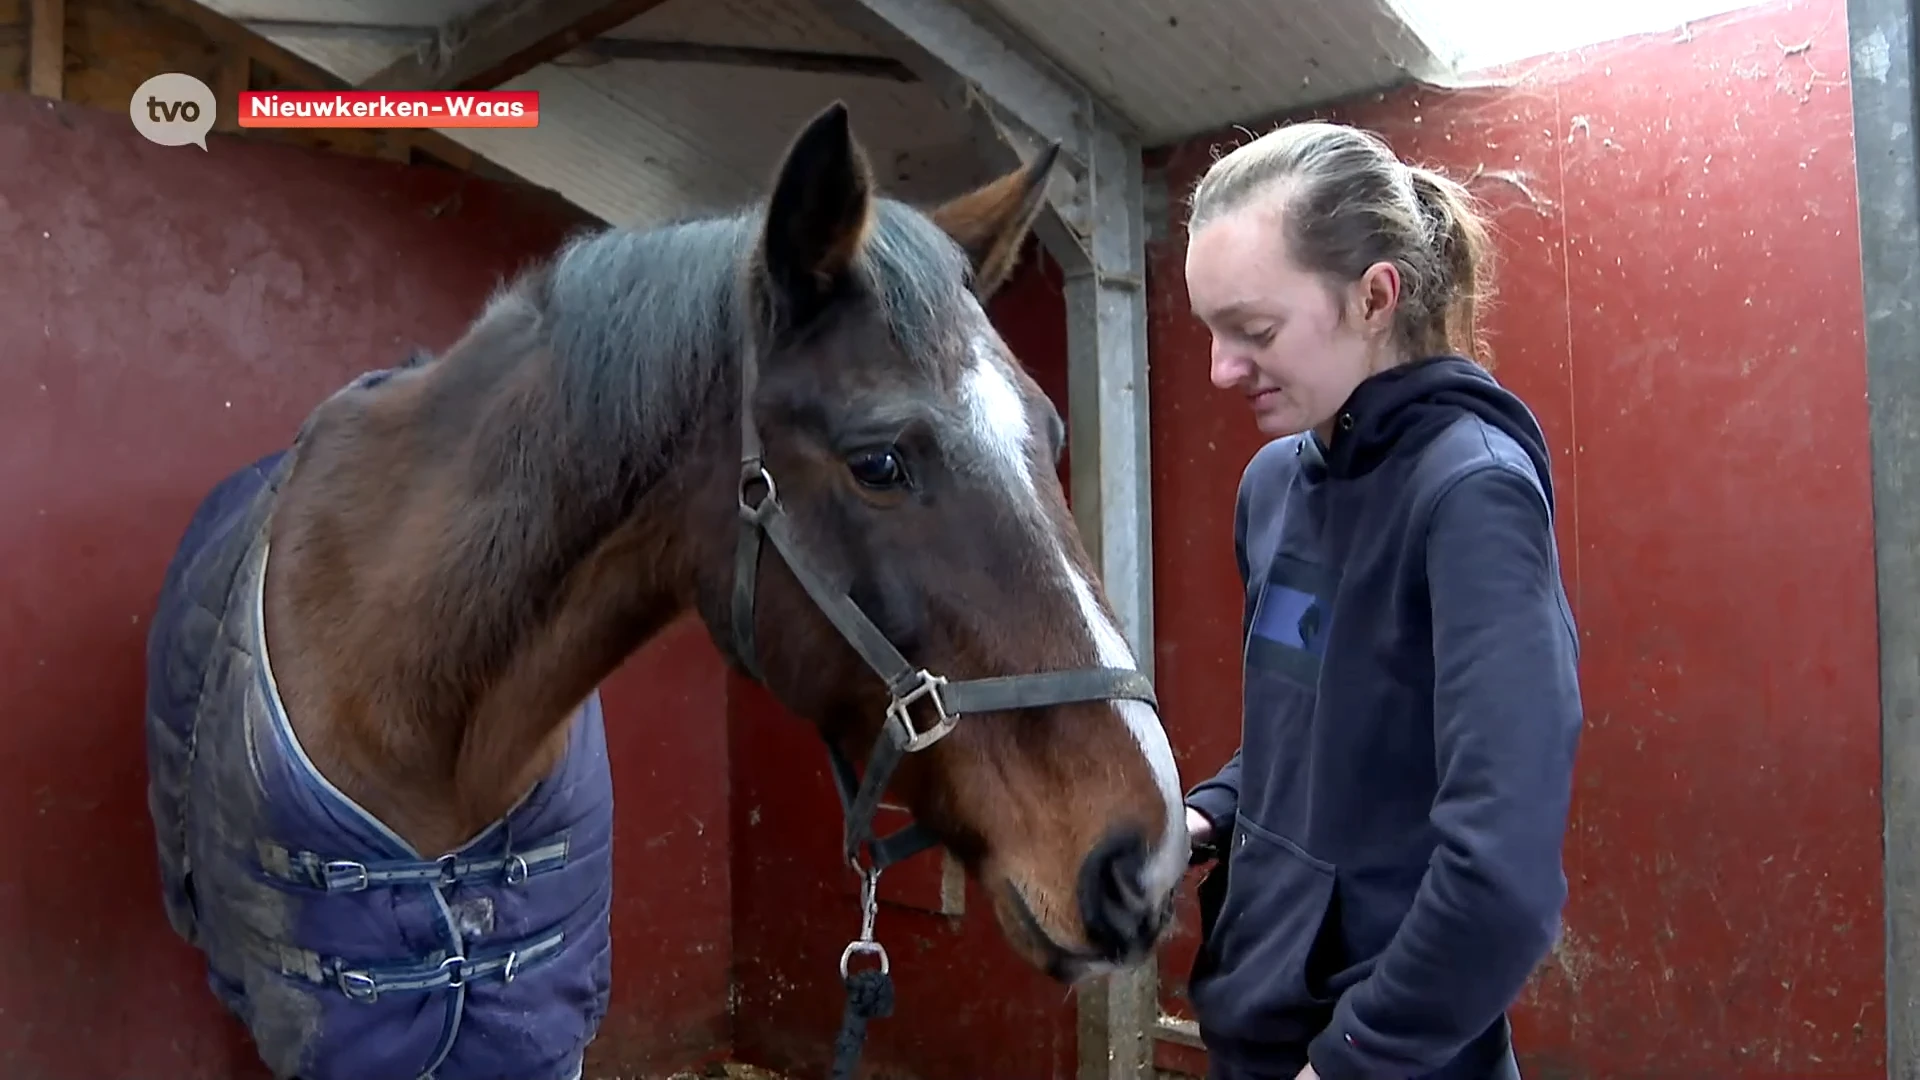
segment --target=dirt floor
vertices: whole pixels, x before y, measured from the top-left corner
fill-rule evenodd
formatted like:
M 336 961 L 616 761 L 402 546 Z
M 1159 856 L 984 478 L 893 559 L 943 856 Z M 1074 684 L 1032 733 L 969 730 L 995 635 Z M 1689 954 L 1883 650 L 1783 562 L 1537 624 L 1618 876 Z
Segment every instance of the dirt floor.
M 667 1080 L 784 1080 L 784 1078 L 774 1073 L 748 1065 L 733 1063 L 725 1063 L 710 1067 L 702 1073 L 684 1072 L 674 1074 Z
M 667 1080 L 787 1080 L 785 1076 L 752 1066 L 734 1063 L 713 1065 L 703 1072 L 682 1072 L 671 1075 Z M 1158 1070 L 1154 1073 L 1156 1080 L 1197 1080 L 1188 1074 Z

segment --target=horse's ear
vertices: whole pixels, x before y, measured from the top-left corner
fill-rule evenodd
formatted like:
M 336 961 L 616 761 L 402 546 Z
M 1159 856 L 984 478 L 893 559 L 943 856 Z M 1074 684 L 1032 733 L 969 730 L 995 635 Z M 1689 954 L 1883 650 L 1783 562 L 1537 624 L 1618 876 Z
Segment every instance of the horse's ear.
M 761 265 L 788 320 L 803 323 L 821 306 L 847 274 L 865 239 L 873 214 L 871 169 L 865 155 L 851 135 L 845 104 L 836 101 L 813 119 L 789 146 L 769 199 L 760 255 Z
M 1060 143 L 1052 141 L 1026 165 L 939 207 L 931 213 L 932 220 L 962 246 L 973 265 L 976 294 L 984 303 L 1011 274 L 1035 217 L 1043 206 L 1048 175 L 1059 155 Z

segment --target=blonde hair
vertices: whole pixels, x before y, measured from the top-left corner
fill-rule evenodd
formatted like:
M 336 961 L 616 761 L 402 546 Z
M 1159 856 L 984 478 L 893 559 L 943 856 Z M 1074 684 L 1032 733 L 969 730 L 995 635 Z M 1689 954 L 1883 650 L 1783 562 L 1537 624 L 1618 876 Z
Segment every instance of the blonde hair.
M 1190 234 L 1218 217 L 1261 199 L 1282 200 L 1291 255 L 1302 268 L 1343 285 L 1359 279 L 1368 267 L 1383 260 L 1395 265 L 1402 281 L 1395 327 L 1398 343 L 1414 358 L 1449 352 L 1486 356 L 1477 332 L 1476 313 L 1491 296 L 1491 248 L 1487 229 L 1467 188 L 1435 171 L 1402 162 L 1379 135 L 1347 125 L 1315 121 L 1284 126 L 1242 145 L 1213 163 L 1197 184 L 1191 197 Z

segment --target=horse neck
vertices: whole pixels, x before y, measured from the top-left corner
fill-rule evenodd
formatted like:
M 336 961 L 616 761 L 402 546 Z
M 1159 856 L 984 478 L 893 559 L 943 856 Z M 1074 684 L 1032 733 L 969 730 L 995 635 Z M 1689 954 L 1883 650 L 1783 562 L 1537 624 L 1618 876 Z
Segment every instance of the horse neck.
M 424 852 L 445 851 L 496 820 L 553 766 L 565 748 L 569 716 L 622 661 L 693 603 L 701 552 L 688 537 L 711 536 L 730 521 L 737 434 L 732 372 L 723 370 L 670 429 L 685 433 L 661 449 L 636 449 L 645 460 L 609 461 L 606 444 L 588 436 L 554 393 L 551 348 L 488 349 L 478 329 L 440 361 L 373 391 L 342 393 L 316 412 L 275 517 L 265 610 L 282 698 L 297 735 L 321 773 Z M 619 428 L 610 418 L 593 435 Z

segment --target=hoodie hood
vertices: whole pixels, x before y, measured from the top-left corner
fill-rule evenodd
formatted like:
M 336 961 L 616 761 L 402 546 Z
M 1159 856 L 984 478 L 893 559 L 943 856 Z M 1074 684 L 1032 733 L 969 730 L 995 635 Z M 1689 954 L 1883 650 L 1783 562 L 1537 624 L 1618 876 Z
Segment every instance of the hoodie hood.
M 1392 454 L 1416 451 L 1465 413 L 1473 415 L 1514 439 L 1531 460 L 1550 508 L 1554 503 L 1549 454 L 1543 431 L 1527 406 L 1479 365 L 1460 356 L 1446 355 L 1415 361 L 1369 377 L 1359 385 L 1335 417 L 1331 445 L 1321 445 L 1317 435 L 1312 436 L 1320 459 L 1314 469 L 1336 479 L 1365 475 Z

